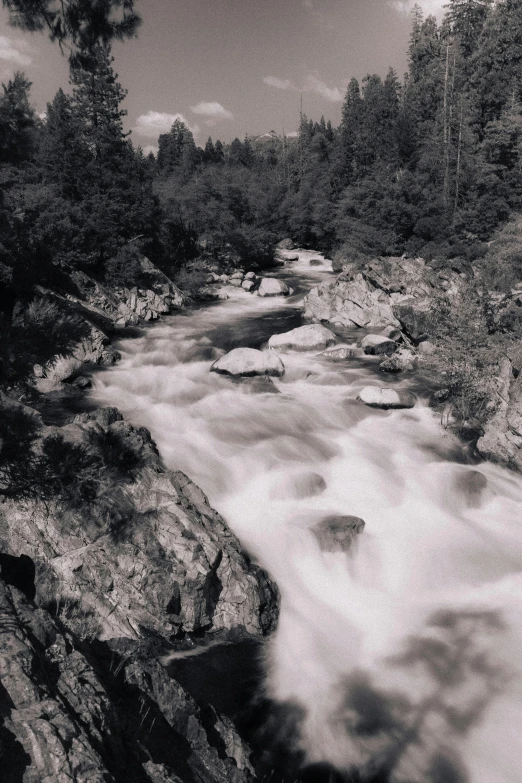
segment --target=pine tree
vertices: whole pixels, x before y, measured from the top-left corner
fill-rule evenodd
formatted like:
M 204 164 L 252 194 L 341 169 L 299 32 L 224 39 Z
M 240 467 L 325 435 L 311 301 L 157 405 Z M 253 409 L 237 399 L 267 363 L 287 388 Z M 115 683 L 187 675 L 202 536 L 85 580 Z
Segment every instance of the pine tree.
M 347 185 L 356 175 L 356 159 L 360 145 L 360 137 L 362 124 L 363 104 L 361 96 L 359 82 L 353 77 L 349 83 L 342 111 L 342 118 L 340 128 L 340 164 L 342 181 Z
M 6 84 L 2 84 L 3 93 L 0 97 L 0 162 L 8 162 L 17 163 L 29 159 L 34 148 L 35 138 L 36 119 L 34 111 L 29 102 L 29 93 L 31 84 L 20 71 Z
M 86 57 L 100 45 L 109 46 L 113 40 L 122 40 L 135 36 L 141 20 L 134 8 L 134 0 L 57 0 L 2 0 L 2 4 L 8 11 L 11 24 L 31 32 L 47 30 L 52 41 L 57 41 L 62 49 L 67 47 L 72 64 L 86 64 Z
M 447 21 L 450 23 L 453 34 L 457 37 L 463 55 L 467 58 L 475 51 L 480 35 L 493 5 L 494 0 L 449 0 L 447 15 Z

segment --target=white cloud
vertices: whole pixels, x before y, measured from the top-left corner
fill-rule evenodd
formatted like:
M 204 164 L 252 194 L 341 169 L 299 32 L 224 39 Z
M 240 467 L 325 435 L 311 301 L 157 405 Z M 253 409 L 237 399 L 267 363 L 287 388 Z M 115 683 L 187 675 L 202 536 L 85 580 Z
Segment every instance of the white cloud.
M 158 150 L 157 146 L 151 145 L 146 145 L 142 147 L 143 155 L 147 156 L 152 152 L 156 157 Z
M 291 89 L 296 89 L 288 79 L 280 79 L 276 77 L 271 76 L 267 76 L 263 78 L 263 82 L 267 85 L 275 88 L 284 90 Z
M 230 111 L 226 109 L 218 102 L 201 102 L 196 105 L 191 107 L 192 112 L 196 114 L 201 115 L 219 120 L 232 120 L 234 115 Z
M 196 137 L 200 130 L 199 125 L 191 126 L 182 113 L 177 113 L 173 114 L 149 110 L 147 113 L 139 116 L 133 129 L 136 133 L 143 137 L 150 138 L 156 138 L 161 134 L 168 133 L 176 120 L 183 121 Z
M 300 88 L 294 85 L 290 80 L 269 76 L 263 78 L 263 82 L 269 86 L 283 90 L 290 90 L 300 92 L 315 92 L 327 100 L 333 102 L 343 102 L 343 93 L 338 87 L 330 87 L 326 84 L 315 74 L 309 74 L 306 78 L 302 87 Z
M 396 11 L 402 15 L 409 15 L 417 2 L 426 14 L 432 14 L 440 17 L 442 15 L 444 7 L 447 3 L 447 0 L 387 0 L 387 4 Z
M 288 138 L 296 138 L 299 136 L 299 132 L 297 131 L 293 131 L 286 134 L 287 139 Z
M 20 41 L 15 41 L 5 36 L 0 36 L 0 60 L 12 63 L 19 66 L 26 66 L 32 64 L 32 58 L 25 54 L 20 50 L 26 46 Z
M 314 74 L 307 75 L 304 90 L 314 92 L 320 95 L 327 100 L 331 102 L 343 102 L 343 93 L 338 87 L 329 87 Z

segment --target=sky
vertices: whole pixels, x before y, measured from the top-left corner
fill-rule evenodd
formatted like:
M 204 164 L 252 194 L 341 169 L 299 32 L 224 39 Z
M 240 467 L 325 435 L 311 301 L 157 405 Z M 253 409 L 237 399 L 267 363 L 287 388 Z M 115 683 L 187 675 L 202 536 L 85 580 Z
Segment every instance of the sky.
M 235 137 L 256 136 L 271 131 L 290 134 L 298 128 L 301 94 L 305 114 L 318 121 L 322 115 L 337 126 L 347 85 L 352 76 L 361 79 L 369 72 L 384 76 L 391 65 L 401 77 L 406 68 L 406 53 L 411 24 L 409 14 L 415 0 L 135 0 L 143 22 L 137 38 L 114 46 L 115 68 L 128 95 L 123 106 L 128 112 L 125 122 L 135 145 L 154 150 L 159 133 L 167 132 L 178 116 L 193 130 L 197 143 L 203 146 L 208 136 L 228 142 Z M 50 42 L 44 33 L 28 34 L 8 26 L 7 12 L 0 7 L 0 80 L 7 81 L 15 70 L 22 70 L 33 83 L 31 94 L 33 104 L 41 114 L 59 87 L 68 89 L 68 66 L 57 45 Z M 426 13 L 440 14 L 445 0 L 418 0 Z

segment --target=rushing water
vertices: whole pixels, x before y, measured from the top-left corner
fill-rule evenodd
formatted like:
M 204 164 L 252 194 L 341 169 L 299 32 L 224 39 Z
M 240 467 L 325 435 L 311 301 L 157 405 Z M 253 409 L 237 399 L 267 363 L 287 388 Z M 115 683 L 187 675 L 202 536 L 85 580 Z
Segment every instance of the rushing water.
M 94 396 L 103 403 L 117 405 L 131 421 L 149 427 L 168 466 L 182 470 L 201 486 L 248 550 L 278 583 L 282 597 L 280 622 L 267 653 L 267 692 L 274 701 L 292 703 L 300 709 L 299 742 L 309 764 L 327 762 L 341 770 L 360 770 L 353 779 L 419 783 L 519 783 L 522 778 L 522 479 L 492 464 L 468 465 L 459 445 L 421 400 L 412 411 L 373 411 L 355 400 L 360 388 L 371 383 L 408 385 L 412 380 L 377 376 L 374 359 L 333 364 L 313 353 L 285 353 L 286 375 L 272 383 L 253 381 L 236 382 L 208 371 L 213 360 L 239 344 L 260 348 L 270 335 L 299 326 L 303 292 L 329 274 L 328 263 L 310 267 L 311 253 L 304 252 L 280 274 L 297 290 L 293 297 L 262 299 L 237 291 L 228 301 L 167 318 L 121 346 L 123 361 L 97 377 Z M 350 554 L 322 552 L 309 528 L 326 515 L 362 516 L 367 525 Z M 477 482 L 476 470 L 488 480 Z

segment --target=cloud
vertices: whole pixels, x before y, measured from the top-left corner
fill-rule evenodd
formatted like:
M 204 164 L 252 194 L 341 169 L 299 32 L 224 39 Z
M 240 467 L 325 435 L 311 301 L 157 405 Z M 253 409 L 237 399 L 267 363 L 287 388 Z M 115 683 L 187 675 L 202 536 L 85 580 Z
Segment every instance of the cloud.
M 234 116 L 230 111 L 226 109 L 218 102 L 201 102 L 194 106 L 191 107 L 192 112 L 196 114 L 212 118 L 216 120 L 231 120 Z
M 387 4 L 401 15 L 409 15 L 417 2 L 426 14 L 432 14 L 438 16 L 442 15 L 446 0 L 387 0 Z
M 269 76 L 263 78 L 263 82 L 269 86 L 283 90 L 290 90 L 300 92 L 314 92 L 318 94 L 322 97 L 331 102 L 343 102 L 343 93 L 338 87 L 330 87 L 321 80 L 319 78 L 317 74 L 313 73 L 307 76 L 302 87 L 300 88 L 296 86 L 288 79 L 281 79 L 277 77 Z
M 176 120 L 183 122 L 192 132 L 195 137 L 200 131 L 199 125 L 191 126 L 182 113 L 177 113 L 173 114 L 149 110 L 147 113 L 139 116 L 133 129 L 136 133 L 143 137 L 150 138 L 156 138 L 161 134 L 168 133 Z
M 24 66 L 30 65 L 32 62 L 32 58 L 20 51 L 25 45 L 20 41 L 15 41 L 5 36 L 0 36 L 0 60 L 12 63 L 15 65 Z
M 280 79 L 276 77 L 271 76 L 267 76 L 263 78 L 263 82 L 267 85 L 275 88 L 284 90 L 291 89 L 296 89 L 288 79 Z
M 317 93 L 330 102 L 342 102 L 344 97 L 342 91 L 336 87 L 329 87 L 313 73 L 307 76 L 304 90 Z
M 147 156 L 152 152 L 156 157 L 158 150 L 157 146 L 153 145 L 146 145 L 142 147 L 143 155 Z

